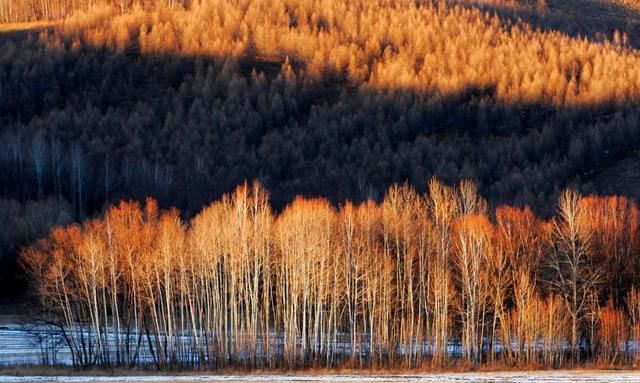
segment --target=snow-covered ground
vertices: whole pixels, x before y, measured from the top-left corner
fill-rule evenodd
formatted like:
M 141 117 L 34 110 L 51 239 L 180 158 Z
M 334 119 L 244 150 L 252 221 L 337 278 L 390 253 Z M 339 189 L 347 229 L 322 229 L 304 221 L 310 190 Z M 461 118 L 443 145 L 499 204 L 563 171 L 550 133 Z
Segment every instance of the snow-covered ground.
M 42 362 L 44 353 L 48 355 L 52 363 L 70 364 L 71 356 L 69 349 L 66 345 L 58 341 L 47 341 L 41 334 L 45 334 L 37 325 L 31 324 L 22 325 L 16 324 L 4 324 L 0 326 L 0 365 L 33 364 L 38 364 Z
M 0 376 L 0 383 L 37 382 L 61 382 L 65 383 L 82 382 L 144 382 L 148 383 L 157 382 L 247 382 L 252 383 L 303 382 L 376 383 L 386 382 L 493 383 L 608 383 L 631 382 L 640 383 L 640 370 L 638 371 L 549 371 L 527 372 L 493 372 L 390 375 L 253 375 L 239 376 L 195 375 L 163 376 L 154 375 L 144 376 L 100 376 L 96 377 L 84 376 Z M 0 365 L 37 364 L 42 362 L 43 354 L 49 355 L 48 363 L 71 364 L 70 352 L 64 343 L 44 341 L 40 335 L 42 329 L 35 325 L 0 324 Z
M 61 336 L 59 330 L 49 325 L 28 322 L 23 324 L 12 323 L 0 324 L 0 366 L 27 364 L 73 365 L 72 354 L 67 344 Z M 138 362 L 152 362 L 153 358 L 149 351 L 147 336 L 143 336 L 141 342 L 136 352 Z M 340 355 L 347 356 L 351 353 L 348 334 L 338 333 L 339 339 L 335 345 Z M 277 351 L 284 341 L 275 333 L 271 333 L 271 349 Z M 448 347 L 448 353 L 453 356 L 460 355 L 461 350 L 459 345 L 451 341 Z M 415 343 L 412 347 L 415 353 L 422 347 L 422 352 L 427 353 L 432 352 L 431 345 Z M 186 349 L 193 343 L 190 335 L 181 337 Z M 115 345 L 115 332 L 110 328 L 108 334 L 110 345 Z M 409 348 L 399 345 L 396 351 L 401 354 Z M 132 344 L 137 342 L 137 334 L 130 335 Z M 68 334 L 77 334 L 77 329 L 66 329 Z M 124 339 L 126 335 L 121 335 L 120 339 Z M 156 339 L 152 335 L 150 339 Z M 299 345 L 303 341 L 299 340 Z
M 62 382 L 66 383 L 81 382 L 221 382 L 247 382 L 252 383 L 267 382 L 271 383 L 282 382 L 329 382 L 352 383 L 413 382 L 468 383 L 599 383 L 640 382 L 640 371 L 539 371 L 537 372 L 504 372 L 460 373 L 393 375 L 262 375 L 228 376 L 201 375 L 185 376 L 132 376 L 110 377 L 86 377 L 78 376 L 68 377 L 62 376 L 54 377 L 32 376 L 0 376 L 0 383 L 37 382 Z

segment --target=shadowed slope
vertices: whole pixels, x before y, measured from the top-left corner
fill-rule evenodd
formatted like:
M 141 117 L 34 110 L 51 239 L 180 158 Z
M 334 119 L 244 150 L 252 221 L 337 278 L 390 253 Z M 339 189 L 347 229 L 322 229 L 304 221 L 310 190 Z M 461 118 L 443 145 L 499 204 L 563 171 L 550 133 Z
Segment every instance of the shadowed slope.
M 81 185 L 87 195 L 76 209 L 101 207 L 103 200 L 119 196 L 143 198 L 150 193 L 190 211 L 245 179 L 259 179 L 273 191 L 279 207 L 295 194 L 324 195 L 335 201 L 376 196 L 390 183 L 408 180 L 420 188 L 434 174 L 449 182 L 473 177 L 494 202 L 528 203 L 548 212 L 558 191 L 570 182 L 582 183 L 583 174 L 598 168 L 604 159 L 637 147 L 637 101 L 640 90 L 636 52 L 568 38 L 557 33 L 532 32 L 526 25 L 504 25 L 500 19 L 468 9 L 407 5 L 391 8 L 383 2 L 355 2 L 345 9 L 320 1 L 305 5 L 320 12 L 313 17 L 304 6 L 274 10 L 257 1 L 246 9 L 223 3 L 221 9 L 206 6 L 193 12 L 134 13 L 114 18 L 108 9 L 66 21 L 61 27 L 22 42 L 13 31 L 4 46 L 0 111 L 7 137 L 5 194 L 16 195 L 9 185 L 19 185 L 18 197 L 33 196 L 32 141 L 39 131 L 72 147 L 77 142 L 85 153 Z M 65 160 L 66 168 L 56 178 L 47 166 L 45 188 L 72 197 L 79 186 L 66 185 L 74 170 L 70 160 Z M 194 25 L 207 25 L 208 30 L 194 29 Z M 359 6 L 366 11 L 355 19 Z M 25 158 L 8 154 L 21 152 Z
M 574 37 L 583 36 L 597 42 L 622 43 L 622 33 L 626 33 L 629 40 L 625 42 L 637 48 L 640 43 L 640 3 L 636 0 L 515 0 L 511 1 L 495 0 L 485 0 L 477 1 L 467 0 L 457 1 L 452 2 L 496 13 L 503 18 L 508 18 L 514 21 L 521 19 L 535 28 L 539 28 L 545 31 L 558 31 Z M 614 41 L 614 31 L 620 31 L 620 41 Z

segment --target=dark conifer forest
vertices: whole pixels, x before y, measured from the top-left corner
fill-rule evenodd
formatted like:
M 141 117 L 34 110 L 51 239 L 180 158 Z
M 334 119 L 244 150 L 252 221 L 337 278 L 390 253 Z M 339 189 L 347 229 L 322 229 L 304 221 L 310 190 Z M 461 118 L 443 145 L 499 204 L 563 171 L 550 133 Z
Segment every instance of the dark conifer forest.
M 128 340 L 134 326 L 146 327 L 153 363 L 161 368 L 189 358 L 191 367 L 241 365 L 237 357 L 249 353 L 251 366 L 420 365 L 447 365 L 446 342 L 458 339 L 464 361 L 474 366 L 498 359 L 504 363 L 556 366 L 586 361 L 627 364 L 639 359 L 638 350 L 617 350 L 616 343 L 640 339 L 640 294 L 637 289 L 640 226 L 636 204 L 640 194 L 640 3 L 633 0 L 489 0 L 485 1 L 389 0 L 84 0 L 8 0 L 0 4 L 0 301 L 39 300 L 53 318 L 64 318 L 64 325 L 87 324 L 87 338 L 73 339 L 76 365 L 136 365 L 142 361 L 125 346 L 99 334 L 116 326 Z M 255 230 L 243 251 L 227 246 L 239 239 L 214 227 L 241 222 L 244 216 Z M 259 341 L 268 346 L 270 330 L 290 341 L 274 357 L 253 347 Z M 193 295 L 197 285 L 217 290 L 218 283 L 239 288 L 215 297 Z M 127 269 L 136 256 L 162 269 Z M 214 346 L 201 341 L 222 331 L 228 335 Z M 111 243 L 110 216 L 123 227 Z M 189 330 L 194 344 L 170 343 Z M 566 292 L 575 286 L 583 294 L 580 301 Z M 525 345 L 543 338 L 540 351 Z M 348 275 L 330 274 L 348 264 Z M 495 345 L 514 338 L 514 348 Z M 429 352 L 416 345 L 435 341 Z M 102 295 L 100 302 L 90 300 L 90 292 Z M 233 315 L 221 325 L 215 317 Z M 531 320 L 541 327 L 523 328 Z M 251 334 L 243 341 L 232 334 Z M 370 267 L 384 270 L 374 277 Z M 100 258 L 101 271 L 92 266 Z

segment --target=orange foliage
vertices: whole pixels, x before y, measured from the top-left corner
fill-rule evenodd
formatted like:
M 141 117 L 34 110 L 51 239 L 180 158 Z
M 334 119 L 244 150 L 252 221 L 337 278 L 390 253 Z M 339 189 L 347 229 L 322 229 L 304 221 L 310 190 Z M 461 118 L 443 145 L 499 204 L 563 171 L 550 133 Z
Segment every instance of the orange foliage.
M 329 70 L 342 75 L 364 90 L 412 90 L 424 93 L 426 103 L 436 103 L 474 89 L 502 105 L 549 103 L 558 106 L 593 106 L 605 103 L 624 103 L 640 97 L 640 78 L 636 53 L 618 49 L 615 45 L 594 43 L 585 39 L 569 37 L 558 32 L 540 32 L 521 22 L 512 23 L 475 8 L 448 5 L 444 2 L 400 2 L 355 0 L 346 2 L 330 0 L 280 1 L 261 0 L 257 1 L 202 1 L 185 10 L 168 7 L 149 8 L 135 7 L 121 15 L 113 8 L 103 7 L 68 17 L 57 31 L 59 39 L 77 41 L 93 47 L 107 47 L 119 52 L 134 48 L 148 54 L 201 55 L 234 61 L 243 58 L 272 60 L 291 57 L 305 64 L 305 76 L 316 78 Z
M 276 216 L 269 207 L 267 193 L 258 185 L 243 185 L 208 207 L 186 224 L 176 210 L 160 211 L 155 201 L 122 203 L 109 209 L 104 218 L 58 229 L 23 252 L 21 261 L 37 285 L 44 310 L 64 328 L 77 328 L 66 338 L 77 364 L 137 364 L 149 359 L 162 368 L 187 359 L 200 366 L 248 365 L 297 367 L 315 364 L 330 366 L 343 362 L 358 366 L 398 363 L 405 366 L 446 363 L 450 356 L 435 349 L 437 337 L 460 339 L 465 360 L 474 366 L 497 358 L 511 364 L 542 364 L 555 367 L 567 363 L 566 344 L 587 338 L 596 358 L 609 363 L 624 363 L 628 328 L 632 329 L 630 338 L 638 340 L 638 294 L 633 289 L 623 306 L 610 298 L 602 308 L 597 299 L 606 293 L 589 279 L 588 266 L 601 270 L 614 259 L 627 262 L 639 249 L 634 236 L 638 229 L 636 206 L 621 198 L 581 197 L 575 193 L 562 194 L 560 218 L 548 223 L 536 217 L 528 208 L 498 207 L 491 222 L 484 202 L 469 182 L 452 189 L 432 179 L 428 193 L 422 196 L 406 185 L 391 187 L 382 203 L 346 204 L 337 210 L 324 199 L 297 199 Z M 563 282 L 588 287 L 586 304 L 568 298 Z M 571 281 L 563 281 L 567 262 L 592 253 L 589 263 L 578 263 Z M 570 253 L 574 226 L 582 238 L 593 238 L 598 245 L 579 243 L 581 254 Z M 626 295 L 630 285 L 609 285 L 613 297 Z

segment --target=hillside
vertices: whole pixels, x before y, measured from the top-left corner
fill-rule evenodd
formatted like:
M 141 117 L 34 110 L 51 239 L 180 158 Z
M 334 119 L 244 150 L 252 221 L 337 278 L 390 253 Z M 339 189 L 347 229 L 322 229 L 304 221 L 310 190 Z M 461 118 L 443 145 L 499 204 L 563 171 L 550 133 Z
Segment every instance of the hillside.
M 115 7 L 77 2 L 82 10 L 50 24 L 17 24 L 0 26 L 0 193 L 20 235 L 7 235 L 0 249 L 12 261 L 18 248 L 55 223 L 64 223 L 100 213 L 111 201 L 156 197 L 161 206 L 178 206 L 187 217 L 245 180 L 258 180 L 271 192 L 274 209 L 280 210 L 298 195 L 326 197 L 336 205 L 346 200 L 381 199 L 389 184 L 408 182 L 422 192 L 433 175 L 451 185 L 462 179 L 473 179 L 491 204 L 530 205 L 544 217 L 553 213 L 560 190 L 570 185 L 586 193 L 612 192 L 611 185 L 626 185 L 612 191 L 632 195 L 636 174 L 632 154 L 639 146 L 640 68 L 637 47 L 638 5 L 629 1 L 523 1 L 455 2 L 297 0 L 213 0 L 194 3 L 190 8 L 143 5 Z M 19 14 L 18 9 L 40 10 L 42 2 L 9 2 L 16 20 L 43 18 L 45 13 Z M 47 212 L 41 222 L 25 213 L 34 207 Z M 56 8 L 51 0 L 46 9 L 54 19 Z M 621 166 L 630 171 L 607 171 Z
M 613 41 L 600 43 L 548 31 L 537 31 L 525 24 L 460 6 L 428 5 L 417 7 L 413 3 L 308 1 L 282 3 L 278 8 L 257 1 L 234 6 L 221 1 L 189 11 L 135 11 L 119 17 L 107 9 L 73 17 L 47 33 L 4 45 L 2 115 L 5 132 L 19 133 L 27 141 L 41 133 L 68 146 L 77 143 L 87 157 L 113 157 L 114 176 L 124 177 L 117 172 L 122 158 L 148 162 L 146 173 L 155 172 L 153 182 L 166 182 L 200 171 L 205 185 L 192 191 L 219 194 L 245 179 L 259 179 L 285 202 L 298 193 L 328 195 L 333 201 L 379 195 L 389 183 L 407 180 L 420 188 L 434 174 L 451 183 L 461 178 L 474 178 L 494 202 L 528 203 L 543 209 L 564 185 L 585 183 L 582 175 L 598 168 L 608 152 L 616 154 L 635 148 L 637 137 L 635 124 L 638 81 L 636 52 Z M 98 174 L 86 174 L 90 188 L 101 189 Z M 53 181 L 42 179 L 40 188 L 51 189 Z M 200 200 L 210 200 L 211 196 L 194 196 Z M 15 40 L 15 32 L 4 36 Z

